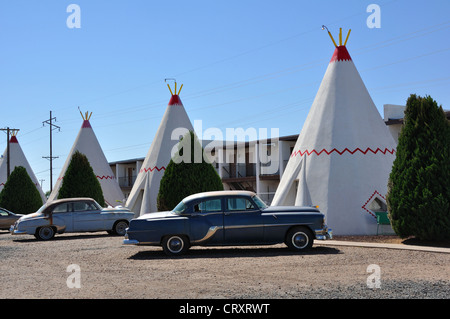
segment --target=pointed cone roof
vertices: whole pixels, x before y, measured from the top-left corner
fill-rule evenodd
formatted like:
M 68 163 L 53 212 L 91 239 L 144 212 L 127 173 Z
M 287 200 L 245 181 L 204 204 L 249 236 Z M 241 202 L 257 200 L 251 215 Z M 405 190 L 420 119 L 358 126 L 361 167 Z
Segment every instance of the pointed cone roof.
M 29 164 L 21 147 L 16 136 L 16 132 L 14 132 L 10 139 L 10 172 L 12 172 L 16 166 L 21 166 L 25 168 L 28 174 L 38 190 L 44 203 L 45 203 L 47 199 L 44 193 L 41 188 L 40 184 L 35 175 Z M 3 155 L 3 159 L 0 163 L 0 191 L 2 190 L 7 180 L 7 148 Z
M 157 197 L 159 190 L 159 184 L 167 166 L 171 159 L 172 151 L 181 137 L 189 131 L 194 131 L 193 127 L 179 96 L 181 89 L 177 93 L 175 85 L 175 94 L 171 92 L 171 98 L 162 119 L 152 143 L 134 184 L 126 203 L 126 207 L 135 213 L 136 216 L 157 211 Z
M 62 169 L 58 179 L 49 197 L 49 201 L 53 200 L 58 198 L 59 190 L 62 184 L 63 179 L 74 153 L 78 151 L 86 156 L 96 176 L 100 183 L 102 189 L 105 202 L 111 206 L 117 206 L 119 201 L 124 201 L 124 196 L 98 141 L 89 121 L 91 115 L 86 114 L 85 116 L 82 115 L 84 121 Z
M 292 205 L 303 204 L 295 199 L 304 198 L 305 194 L 297 194 L 307 190 L 313 205 L 319 205 L 319 209 L 326 215 L 328 226 L 333 229 L 334 234 L 343 235 L 363 235 L 376 234 L 376 213 L 368 208 L 375 195 L 380 201 L 385 202 L 388 179 L 395 156 L 396 145 L 369 94 L 345 46 L 341 44 L 336 47 L 323 79 L 275 194 L 272 205 Z

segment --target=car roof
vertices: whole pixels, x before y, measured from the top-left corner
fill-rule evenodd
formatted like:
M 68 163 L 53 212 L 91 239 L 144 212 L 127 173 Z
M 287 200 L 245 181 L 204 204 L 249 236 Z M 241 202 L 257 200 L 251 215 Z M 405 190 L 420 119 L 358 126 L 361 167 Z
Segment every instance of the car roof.
M 205 199 L 210 197 L 225 196 L 251 196 L 249 197 L 256 195 L 254 192 L 248 191 L 224 190 L 226 191 L 215 191 L 203 192 L 190 195 L 184 198 L 183 201 L 187 203 L 188 202 L 199 199 Z
M 94 199 L 93 198 L 85 197 L 78 197 L 74 198 L 66 198 L 54 200 L 50 202 L 47 202 L 48 205 L 52 204 L 56 204 L 60 203 L 76 201 L 94 201 Z

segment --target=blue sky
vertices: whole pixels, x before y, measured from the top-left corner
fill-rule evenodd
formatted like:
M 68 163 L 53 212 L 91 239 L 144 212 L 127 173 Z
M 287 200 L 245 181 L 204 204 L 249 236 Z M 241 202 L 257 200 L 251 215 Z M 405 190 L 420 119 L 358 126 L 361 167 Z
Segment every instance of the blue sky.
M 19 128 L 18 140 L 38 179 L 43 179 L 43 191 L 49 190 L 49 162 L 41 157 L 49 155 L 49 127 L 41 125 L 52 112 L 62 130 L 53 133 L 53 154 L 60 157 L 53 162 L 55 182 L 82 123 L 78 108 L 93 113 L 90 121 L 108 160 L 113 161 L 146 156 L 170 97 L 164 78 L 175 78 L 183 87 L 180 96 L 192 122 L 201 119 L 203 128 L 216 127 L 225 132 L 225 128 L 278 128 L 281 136 L 300 132 L 334 49 L 332 42 L 321 26 L 326 25 L 337 40 L 340 26 L 345 36 L 348 29 L 352 29 L 347 48 L 382 116 L 383 104 L 404 104 L 411 93 L 430 95 L 446 109 L 450 109 L 450 42 L 450 2 L 446 0 L 415 1 L 407 0 L 280 1 L 252 0 L 131 1 L 57 0 L 33 1 L 16 0 L 0 2 L 0 104 L 1 110 L 0 127 Z M 70 14 L 65 10 L 72 2 L 81 8 L 81 28 L 68 28 L 66 22 Z M 377 4 L 381 10 L 381 28 L 368 28 L 366 19 L 372 14 L 366 11 L 368 4 Z M 0 138 L 0 153 L 6 148 L 6 135 Z

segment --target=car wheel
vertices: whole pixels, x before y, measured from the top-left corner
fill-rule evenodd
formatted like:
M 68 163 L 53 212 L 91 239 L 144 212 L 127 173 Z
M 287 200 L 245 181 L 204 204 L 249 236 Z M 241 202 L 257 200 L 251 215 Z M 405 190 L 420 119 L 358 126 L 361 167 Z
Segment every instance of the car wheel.
M 172 256 L 177 255 L 181 255 L 187 251 L 189 247 L 189 243 L 187 237 L 182 235 L 171 235 L 164 237 L 164 238 L 162 242 L 162 246 L 165 253 Z
M 49 240 L 55 237 L 55 231 L 53 227 L 49 226 L 43 226 L 45 227 L 41 227 L 36 230 L 35 237 L 39 240 Z
M 312 232 L 308 228 L 304 227 L 295 227 L 288 231 L 286 238 L 286 245 L 291 249 L 297 251 L 304 251 L 309 249 L 312 247 L 314 238 Z
M 116 235 L 123 236 L 126 234 L 126 229 L 127 229 L 129 224 L 127 221 L 123 220 L 116 222 L 113 227 L 112 232 L 112 234 Z M 111 232 L 107 232 L 110 233 L 111 233 Z

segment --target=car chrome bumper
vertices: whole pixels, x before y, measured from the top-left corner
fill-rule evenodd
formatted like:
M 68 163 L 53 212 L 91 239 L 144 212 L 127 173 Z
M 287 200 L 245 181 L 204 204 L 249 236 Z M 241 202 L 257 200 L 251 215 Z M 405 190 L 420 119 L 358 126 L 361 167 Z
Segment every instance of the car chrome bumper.
M 328 228 L 329 227 L 325 227 L 322 229 L 315 230 L 315 236 L 317 240 L 329 240 L 333 238 L 332 233 L 332 229 Z
M 137 240 L 129 239 L 124 239 L 123 242 L 124 245 L 138 245 L 141 243 Z
M 9 229 L 10 234 L 13 235 L 20 235 L 27 234 L 27 232 L 25 231 L 20 231 L 16 229 L 15 230 L 15 225 L 11 225 Z

